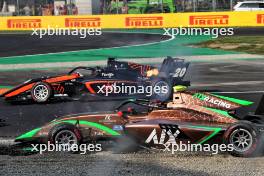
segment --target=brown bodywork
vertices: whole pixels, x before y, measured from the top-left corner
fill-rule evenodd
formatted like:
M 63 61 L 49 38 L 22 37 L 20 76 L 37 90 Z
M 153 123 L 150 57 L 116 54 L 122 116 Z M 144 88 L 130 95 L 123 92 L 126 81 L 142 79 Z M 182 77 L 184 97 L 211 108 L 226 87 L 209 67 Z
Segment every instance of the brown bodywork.
M 100 138 L 110 138 L 128 135 L 133 138 L 138 142 L 150 146 L 158 145 L 166 143 L 170 138 L 168 131 L 173 134 L 175 134 L 175 141 L 179 141 L 195 143 L 222 142 L 222 137 L 225 130 L 232 124 L 238 121 L 238 120 L 227 113 L 238 108 L 242 105 L 218 97 L 209 93 L 203 93 L 188 91 L 183 92 L 176 92 L 173 96 L 173 101 L 159 106 L 160 107 L 151 106 L 144 112 L 137 112 L 134 110 L 124 111 L 120 111 L 112 113 L 83 114 L 75 115 L 71 115 L 57 119 L 43 126 L 30 138 L 17 137 L 16 141 L 30 141 L 38 139 L 43 142 L 45 142 L 52 139 L 52 135 L 59 126 L 67 124 L 74 125 L 79 130 L 83 141 L 96 140 Z M 155 134 L 152 140 L 150 136 L 155 133 Z M 158 139 L 158 143 L 154 138 L 154 137 Z

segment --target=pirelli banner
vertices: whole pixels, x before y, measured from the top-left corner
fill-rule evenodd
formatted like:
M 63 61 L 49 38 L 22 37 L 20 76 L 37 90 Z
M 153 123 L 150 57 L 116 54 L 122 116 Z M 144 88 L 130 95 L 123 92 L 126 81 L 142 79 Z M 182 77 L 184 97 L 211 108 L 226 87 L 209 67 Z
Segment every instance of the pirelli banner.
M 43 16 L 21 17 L 0 17 L 0 30 L 30 30 L 33 28 L 49 28 L 47 27 L 56 28 L 54 27 L 63 28 L 130 28 L 157 28 L 180 27 L 241 27 L 260 26 L 264 26 L 264 12 L 199 12 L 197 13 L 185 13 L 163 14 L 151 14 L 129 15 L 101 15 L 79 16 Z

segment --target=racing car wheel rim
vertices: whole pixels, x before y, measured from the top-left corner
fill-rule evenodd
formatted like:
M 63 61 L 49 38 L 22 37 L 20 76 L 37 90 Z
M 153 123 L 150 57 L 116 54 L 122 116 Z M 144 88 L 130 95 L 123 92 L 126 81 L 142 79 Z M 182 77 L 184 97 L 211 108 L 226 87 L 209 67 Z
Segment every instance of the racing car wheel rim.
M 161 97 L 167 97 L 168 93 L 169 93 L 169 89 L 170 87 L 168 83 L 164 81 L 160 81 L 156 83 L 155 86 L 156 87 L 160 87 L 160 90 L 162 90 L 162 87 L 167 87 L 167 92 L 166 93 L 162 93 L 161 91 L 157 93 L 156 92 L 154 93 Z
M 235 151 L 240 152 L 244 152 L 250 149 L 253 144 L 253 139 L 252 135 L 248 130 L 244 129 L 238 129 L 234 131 L 233 132 L 230 137 L 230 143 L 233 144 L 233 147 Z
M 78 140 L 75 134 L 73 134 L 75 133 L 69 130 L 63 130 L 59 132 L 58 133 L 55 137 L 55 142 L 66 147 L 71 147 L 73 145 L 78 144 Z
M 46 100 L 48 98 L 49 94 L 49 90 L 47 86 L 43 85 L 37 85 L 34 89 L 33 93 L 34 93 L 35 98 L 39 100 Z

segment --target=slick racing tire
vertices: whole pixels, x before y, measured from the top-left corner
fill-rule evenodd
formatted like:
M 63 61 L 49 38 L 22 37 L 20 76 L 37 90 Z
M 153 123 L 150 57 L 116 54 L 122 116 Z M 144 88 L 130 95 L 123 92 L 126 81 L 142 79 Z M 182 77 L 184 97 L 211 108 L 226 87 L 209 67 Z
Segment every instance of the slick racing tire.
M 52 90 L 50 85 L 46 83 L 42 82 L 39 82 L 37 83 L 32 87 L 31 92 L 31 96 L 34 101 L 40 103 L 47 102 L 51 96 L 52 94 Z
M 54 127 L 49 136 L 49 140 L 52 144 L 56 144 L 63 145 L 67 146 L 65 151 L 62 150 L 62 152 L 76 153 L 79 151 L 74 151 L 68 150 L 68 148 L 74 145 L 79 145 L 81 142 L 81 135 L 79 131 L 74 125 L 68 124 L 62 124 L 62 125 L 55 127 Z
M 260 133 L 256 130 L 253 123 L 245 121 L 243 121 L 235 124 L 228 128 L 224 135 L 225 137 L 226 144 L 233 144 L 232 149 L 234 149 L 230 152 L 233 156 L 244 157 L 253 157 L 261 154 L 262 153 L 261 148 L 263 142 L 261 139 Z
M 154 80 L 153 79 L 152 86 L 153 90 L 152 94 L 153 92 L 151 99 L 154 100 L 158 100 L 162 102 L 165 102 L 171 99 L 172 93 L 172 85 L 170 81 L 168 79 L 164 78 L 158 78 Z M 157 88 L 158 87 L 160 88 Z

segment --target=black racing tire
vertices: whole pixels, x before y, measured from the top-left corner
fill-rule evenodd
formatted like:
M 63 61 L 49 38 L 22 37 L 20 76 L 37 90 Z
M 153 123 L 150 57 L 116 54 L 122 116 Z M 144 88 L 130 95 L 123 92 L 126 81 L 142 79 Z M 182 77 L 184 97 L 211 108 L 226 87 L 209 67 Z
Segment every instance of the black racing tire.
M 241 121 L 229 127 L 226 131 L 224 135 L 224 139 L 227 145 L 231 144 L 233 145 L 233 149 L 230 153 L 234 156 L 241 157 L 252 157 L 256 156 L 261 155 L 263 151 L 260 151 L 264 148 L 262 148 L 263 142 L 261 138 L 261 135 L 256 128 L 255 128 L 253 123 L 246 121 Z
M 47 102 L 52 95 L 53 93 L 51 86 L 47 83 L 43 82 L 39 82 L 37 83 L 32 87 L 31 91 L 31 95 L 32 99 L 36 102 L 41 103 Z
M 64 123 L 66 124 L 61 124 L 57 126 L 54 127 L 51 131 L 49 135 L 49 139 L 48 141 L 52 144 L 72 144 L 80 146 L 78 145 L 81 143 L 82 139 L 81 133 L 80 132 L 77 127 L 73 126 L 75 125 Z M 61 138 L 59 138 L 63 136 L 67 136 L 69 137 L 68 140 L 73 140 L 72 143 L 67 143 L 68 141 L 64 142 L 66 141 L 61 140 Z M 71 153 L 75 153 L 79 151 L 77 151 L 68 151 Z M 65 140 L 67 140 L 66 138 Z
M 153 93 L 151 97 L 152 100 L 158 100 L 162 102 L 165 102 L 170 100 L 172 96 L 173 89 L 171 81 L 168 80 L 170 79 L 164 78 L 157 78 L 153 80 L 152 81 L 151 85 L 153 88 Z M 160 92 L 161 93 L 155 92 L 155 88 L 156 86 L 161 87 L 162 91 L 163 89 L 164 91 L 165 92 L 167 93 Z M 165 88 L 166 86 L 166 90 Z

